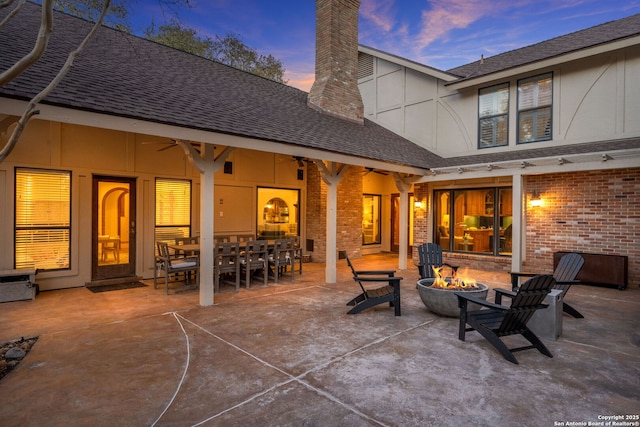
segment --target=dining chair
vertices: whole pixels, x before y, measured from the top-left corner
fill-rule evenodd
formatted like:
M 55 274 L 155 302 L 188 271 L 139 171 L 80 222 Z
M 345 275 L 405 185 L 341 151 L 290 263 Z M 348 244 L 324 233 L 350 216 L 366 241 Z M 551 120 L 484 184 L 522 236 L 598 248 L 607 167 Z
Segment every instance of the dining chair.
M 287 273 L 287 267 L 291 267 L 291 271 L 289 273 L 291 277 L 291 281 L 293 282 L 295 277 L 293 263 L 294 263 L 293 252 L 294 249 L 292 240 L 288 239 L 276 239 L 273 251 L 269 256 L 269 268 L 273 267 L 273 272 L 274 280 L 277 284 L 279 276 Z
M 224 243 L 216 243 L 214 251 L 214 292 L 219 292 L 220 283 L 226 276 L 233 275 L 235 282 L 235 286 L 236 292 L 239 291 L 240 283 L 240 264 L 239 260 L 240 252 L 240 247 L 238 242 L 228 242 Z
M 250 286 L 252 271 L 262 271 L 264 284 L 266 287 L 268 279 L 268 242 L 265 240 L 248 241 L 245 247 L 244 253 L 240 258 L 241 274 L 244 274 L 245 278 L 245 285 L 248 290 Z

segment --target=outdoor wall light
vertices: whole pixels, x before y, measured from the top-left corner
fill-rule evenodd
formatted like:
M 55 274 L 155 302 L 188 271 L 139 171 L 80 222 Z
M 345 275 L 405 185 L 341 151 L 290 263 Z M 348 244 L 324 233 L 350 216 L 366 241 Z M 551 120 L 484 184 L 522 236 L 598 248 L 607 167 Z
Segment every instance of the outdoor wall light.
M 542 206 L 542 200 L 538 192 L 539 191 L 534 191 L 532 194 L 530 201 L 530 205 L 533 207 L 538 207 Z
M 417 200 L 415 201 L 414 202 L 414 207 L 417 209 L 423 209 L 424 207 L 424 205 L 422 201 Z

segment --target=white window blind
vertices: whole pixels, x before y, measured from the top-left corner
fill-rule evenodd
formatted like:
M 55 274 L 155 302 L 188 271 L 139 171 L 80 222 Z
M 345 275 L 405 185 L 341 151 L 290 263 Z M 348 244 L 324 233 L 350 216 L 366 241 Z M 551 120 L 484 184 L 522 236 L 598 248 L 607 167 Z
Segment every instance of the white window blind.
M 71 209 L 71 172 L 46 170 L 24 169 L 20 168 L 16 170 L 15 239 L 15 268 L 60 269 L 69 268 Z
M 518 143 L 523 143 L 550 140 L 552 137 L 552 92 L 553 80 L 551 72 L 543 75 L 522 80 L 518 82 Z
M 189 237 L 191 228 L 191 181 L 185 180 L 156 179 L 156 210 L 155 214 L 156 230 L 156 240 L 161 241 L 169 241 L 177 237 Z
M 508 83 L 497 85 L 479 90 L 478 106 L 479 122 L 479 148 L 483 148 L 501 146 L 508 144 L 508 135 L 509 87 Z

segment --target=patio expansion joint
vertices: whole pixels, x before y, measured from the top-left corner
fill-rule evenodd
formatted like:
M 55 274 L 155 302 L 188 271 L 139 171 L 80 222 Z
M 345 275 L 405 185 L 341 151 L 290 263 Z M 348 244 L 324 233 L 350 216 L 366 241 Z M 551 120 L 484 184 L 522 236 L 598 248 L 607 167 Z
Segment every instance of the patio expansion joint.
M 610 347 L 602 347 L 583 343 L 567 339 L 563 339 L 564 342 L 570 343 L 577 346 L 589 348 L 598 350 L 608 354 L 611 353 L 615 353 L 627 356 L 634 358 L 638 358 L 638 353 L 631 353 L 615 350 L 615 346 L 612 350 Z
M 314 386 L 303 379 L 306 376 L 321 369 L 323 369 L 351 355 L 405 333 L 422 327 L 434 321 L 430 320 L 383 337 L 378 338 L 370 342 L 316 366 L 296 376 L 291 374 L 264 360 L 259 357 L 211 332 L 199 325 L 177 313 L 165 313 L 172 314 L 180 325 L 185 336 L 187 335 L 184 329 L 181 319 L 209 335 L 252 358 L 260 363 L 281 373 L 290 379 L 274 385 L 254 395 L 243 401 L 236 404 L 193 425 L 195 427 L 206 423 L 222 415 L 240 407 L 268 393 L 293 382 L 297 383 L 311 390 L 361 417 L 381 426 L 388 427 L 384 423 L 362 412 L 356 408 L 342 401 L 330 393 Z M 168 404 L 166 408 L 153 425 L 154 425 L 161 419 L 163 414 L 168 410 L 179 391 L 188 369 L 188 362 L 187 362 L 183 376 L 172 399 Z M 187 336 L 187 345 L 189 345 Z

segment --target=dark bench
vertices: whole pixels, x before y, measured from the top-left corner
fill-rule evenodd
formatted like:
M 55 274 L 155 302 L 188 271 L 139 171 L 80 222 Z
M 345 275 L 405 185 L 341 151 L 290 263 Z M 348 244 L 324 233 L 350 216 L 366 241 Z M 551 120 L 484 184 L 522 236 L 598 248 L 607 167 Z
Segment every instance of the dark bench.
M 583 284 L 603 286 L 616 287 L 621 290 L 625 289 L 628 284 L 628 257 L 619 255 L 610 255 L 578 252 L 584 259 L 585 263 L 575 279 Z M 554 270 L 562 256 L 571 252 L 563 251 L 554 253 Z

